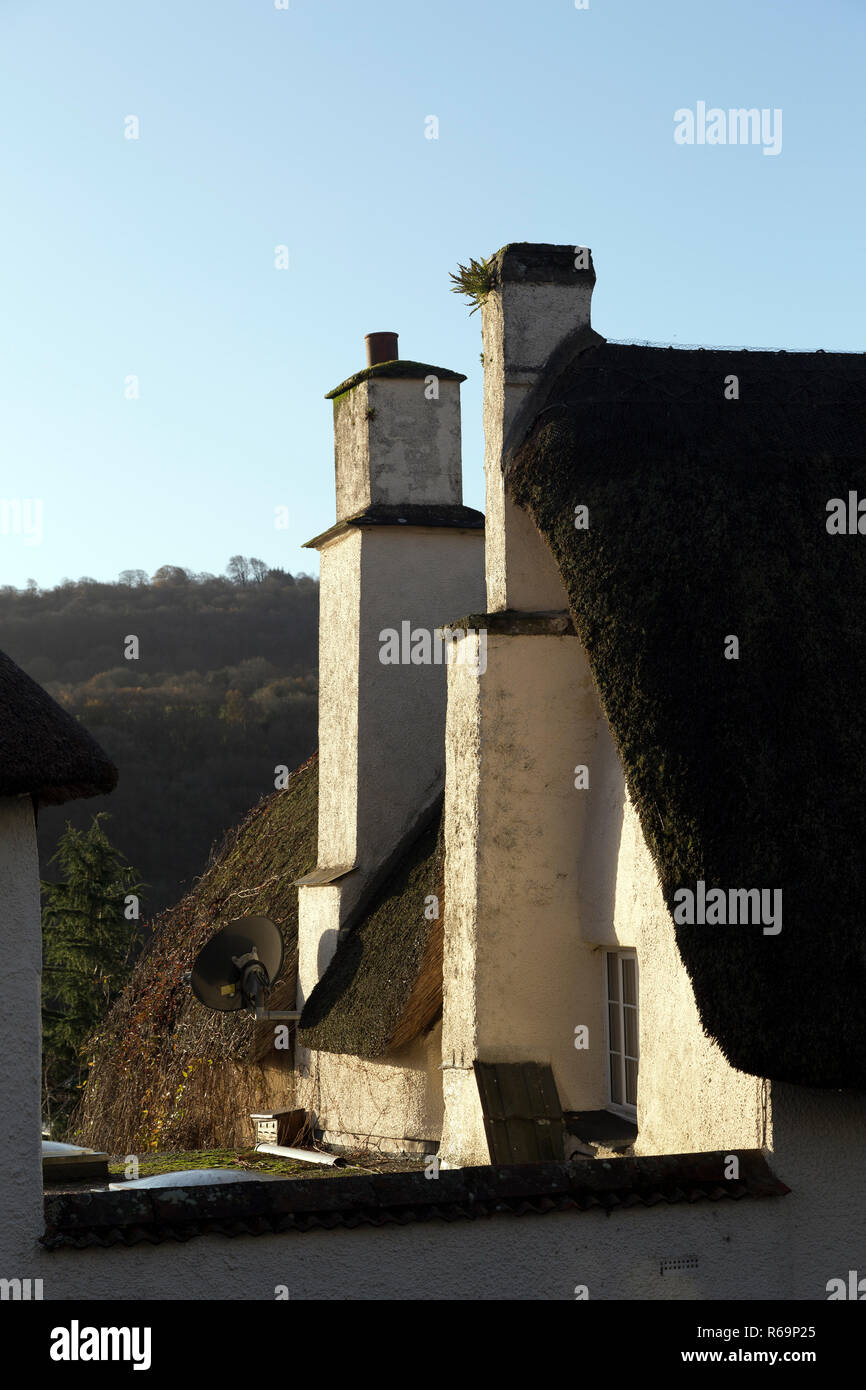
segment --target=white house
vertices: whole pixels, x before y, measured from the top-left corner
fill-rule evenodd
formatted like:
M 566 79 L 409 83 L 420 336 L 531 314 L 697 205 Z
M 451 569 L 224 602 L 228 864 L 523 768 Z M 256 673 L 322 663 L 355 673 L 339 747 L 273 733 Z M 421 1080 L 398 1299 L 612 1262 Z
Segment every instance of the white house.
M 38 807 L 111 792 L 116 784 L 118 771 L 85 729 L 4 653 L 0 652 L 0 943 L 6 983 L 4 1005 L 0 1015 L 0 1049 L 6 1062 L 0 1069 L 0 1113 L 4 1118 L 0 1148 L 0 1177 L 3 1199 L 0 1221 L 0 1255 L 22 1254 L 22 1233 L 27 1230 L 31 1249 L 43 1224 L 41 1184 L 41 936 L 40 879 L 36 832 Z
M 856 674 L 864 658 L 853 618 L 865 582 L 856 539 L 837 539 L 826 523 L 831 498 L 848 494 L 862 446 L 864 359 L 853 355 L 681 350 L 606 343 L 589 325 L 595 272 L 585 248 L 513 244 L 494 257 L 483 311 L 486 459 L 486 604 L 437 602 L 436 621 L 466 630 L 461 659 L 448 663 L 443 820 L 416 852 L 429 873 L 396 875 L 367 920 L 347 919 L 335 956 L 317 971 L 301 911 L 301 1041 L 311 1048 L 310 1075 L 328 1068 L 328 1085 L 297 1091 L 316 1109 L 323 1134 L 336 1143 L 364 1133 L 373 1145 L 425 1146 L 450 1167 L 527 1157 L 559 1153 L 651 1155 L 763 1150 L 792 1190 L 803 1242 L 785 1255 L 799 1259 L 810 1241 L 853 1251 L 863 1235 L 860 1127 L 863 1119 L 866 959 L 859 911 L 864 887 L 856 844 L 862 820 Z M 380 938 L 401 933 L 405 957 L 417 964 L 427 895 L 442 864 L 442 1020 L 398 1048 L 376 1024 L 405 989 Z M 861 1205 L 853 1237 L 848 1199 L 834 1210 L 821 1181 L 830 1145 Z M 395 592 L 380 624 L 397 628 L 405 613 Z M 418 748 L 423 773 L 438 760 Z M 359 664 L 375 655 L 359 641 Z
M 499 1284 L 477 1264 L 504 1255 L 497 1221 L 448 1231 L 467 1296 L 567 1297 L 584 1275 L 592 1297 L 815 1297 L 863 1263 L 866 1133 L 862 824 L 861 603 L 866 597 L 858 535 L 829 530 L 828 508 L 860 483 L 866 378 L 862 356 L 664 348 L 608 343 L 589 324 L 595 273 L 587 248 L 513 243 L 492 258 L 483 306 L 486 521 L 462 504 L 458 373 L 399 359 L 394 335 L 371 335 L 369 365 L 334 391 L 337 521 L 311 543 L 322 555 L 320 754 L 242 826 L 228 853 L 161 928 L 174 951 L 183 922 L 191 955 L 238 904 L 279 921 L 293 962 L 279 988 L 303 1009 L 293 1058 L 275 1048 L 272 1028 L 235 1035 L 224 1062 L 237 1067 L 239 1039 L 271 1106 L 304 1104 L 326 1144 L 437 1155 L 440 1182 L 357 1190 L 332 1184 L 254 1210 L 269 1243 L 302 1220 L 340 1228 L 326 1238 L 362 1242 L 350 1230 L 434 1208 L 446 1223 L 482 1211 L 560 1211 L 515 1238 L 535 1272 Z M 48 1224 L 51 1243 L 97 1243 L 126 1219 L 112 1206 L 99 1221 L 60 1203 Z M 382 1238 L 372 1268 L 380 1272 L 405 1249 Z M 691 1271 L 675 1293 L 663 1277 L 673 1266 Z M 307 1278 L 327 1288 L 327 1251 Z M 94 1074 L 103 1086 L 113 1064 L 106 1050 Z M 430 1234 L 431 1270 L 448 1242 Z M 143 971 L 160 968 L 159 936 Z M 401 1268 L 417 1267 L 420 1234 Z

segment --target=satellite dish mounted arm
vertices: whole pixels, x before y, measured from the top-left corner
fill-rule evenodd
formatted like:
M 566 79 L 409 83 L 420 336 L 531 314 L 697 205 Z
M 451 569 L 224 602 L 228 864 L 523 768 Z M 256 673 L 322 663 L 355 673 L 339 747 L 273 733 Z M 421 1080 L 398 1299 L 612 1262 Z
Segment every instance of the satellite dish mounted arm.
M 217 1011 L 236 1011 L 242 1008 L 253 1013 L 257 1021 L 297 1021 L 300 1017 L 300 1011 L 268 1010 L 266 1006 L 267 996 L 283 966 L 284 946 L 279 930 L 268 918 L 248 917 L 232 921 L 212 938 L 199 954 L 188 980 L 199 1001 Z
M 232 962 L 241 974 L 240 988 L 244 1001 L 244 1007 L 253 1012 L 257 1021 L 298 1020 L 300 1016 L 300 1011 L 268 1010 L 266 1006 L 267 993 L 270 987 L 270 980 L 266 969 L 259 959 L 255 944 L 250 951 L 243 955 L 232 957 Z

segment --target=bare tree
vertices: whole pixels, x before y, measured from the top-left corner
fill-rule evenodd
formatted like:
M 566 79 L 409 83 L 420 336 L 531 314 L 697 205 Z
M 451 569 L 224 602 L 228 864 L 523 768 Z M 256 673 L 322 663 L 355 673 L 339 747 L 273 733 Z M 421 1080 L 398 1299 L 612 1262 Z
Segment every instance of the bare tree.
M 250 576 L 250 565 L 248 560 L 243 555 L 236 555 L 230 558 L 227 567 L 227 573 L 230 580 L 235 583 L 241 585 L 245 585 L 249 582 Z

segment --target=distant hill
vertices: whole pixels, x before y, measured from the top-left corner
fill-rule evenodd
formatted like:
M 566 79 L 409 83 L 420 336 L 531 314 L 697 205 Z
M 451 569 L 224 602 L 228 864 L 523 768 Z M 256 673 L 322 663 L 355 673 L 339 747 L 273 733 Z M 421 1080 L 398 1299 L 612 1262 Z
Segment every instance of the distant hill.
M 49 590 L 0 588 L 0 647 L 86 725 L 119 767 L 119 785 L 111 796 L 40 810 L 39 843 L 43 876 L 55 877 L 48 864 L 67 819 L 82 829 L 100 808 L 111 814 L 105 830 L 148 886 L 143 893 L 142 914 L 149 917 L 178 900 L 204 868 L 212 845 L 262 797 L 274 791 L 276 766 L 296 767 L 307 759 L 316 746 L 318 581 L 267 568 L 260 562 L 233 556 L 227 576 L 199 575 L 167 565 L 150 578 L 141 571 L 126 571 L 117 583 L 69 580 Z

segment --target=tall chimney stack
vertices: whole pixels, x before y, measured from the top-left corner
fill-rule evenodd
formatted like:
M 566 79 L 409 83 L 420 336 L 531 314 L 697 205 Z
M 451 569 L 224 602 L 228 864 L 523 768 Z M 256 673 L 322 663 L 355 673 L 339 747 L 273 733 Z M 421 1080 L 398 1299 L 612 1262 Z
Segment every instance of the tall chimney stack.
M 446 666 L 426 660 L 411 634 L 429 632 L 484 605 L 483 515 L 462 505 L 460 373 L 398 358 L 396 333 L 367 335 L 368 365 L 327 394 L 333 402 L 337 524 L 308 543 L 321 557 L 319 652 L 319 811 L 317 871 L 300 887 L 299 998 L 303 1002 L 331 960 L 339 929 L 369 881 L 443 787 Z M 396 659 L 387 632 L 399 635 L 399 655 Z
M 518 244 L 504 247 L 493 259 L 492 283 L 483 307 L 485 465 L 487 477 L 487 668 L 479 680 L 469 662 L 449 667 L 446 737 L 445 894 L 442 1027 L 444 1119 L 439 1155 L 443 1167 L 482 1164 L 491 1160 L 475 1062 L 551 1064 L 561 1093 L 576 1107 L 585 1055 L 574 1048 L 573 1019 L 600 1019 L 595 976 L 584 968 L 588 949 L 574 925 L 580 920 L 575 874 L 566 871 L 583 840 L 585 799 L 575 794 L 567 769 L 594 747 L 596 697 L 583 649 L 568 619 L 568 598 L 550 552 L 527 513 L 512 503 L 505 489 L 502 460 L 521 411 L 559 346 L 597 340 L 590 327 L 590 300 L 595 277 L 588 248 Z
M 530 611 L 565 609 L 569 606 L 553 559 L 527 514 L 507 497 L 502 470 L 503 451 L 511 425 L 555 350 L 569 337 L 582 328 L 591 341 L 590 304 L 596 277 L 589 248 L 515 242 L 502 248 L 493 259 L 493 286 L 482 309 L 486 494 L 486 547 L 487 609 L 492 612 L 508 609 Z

